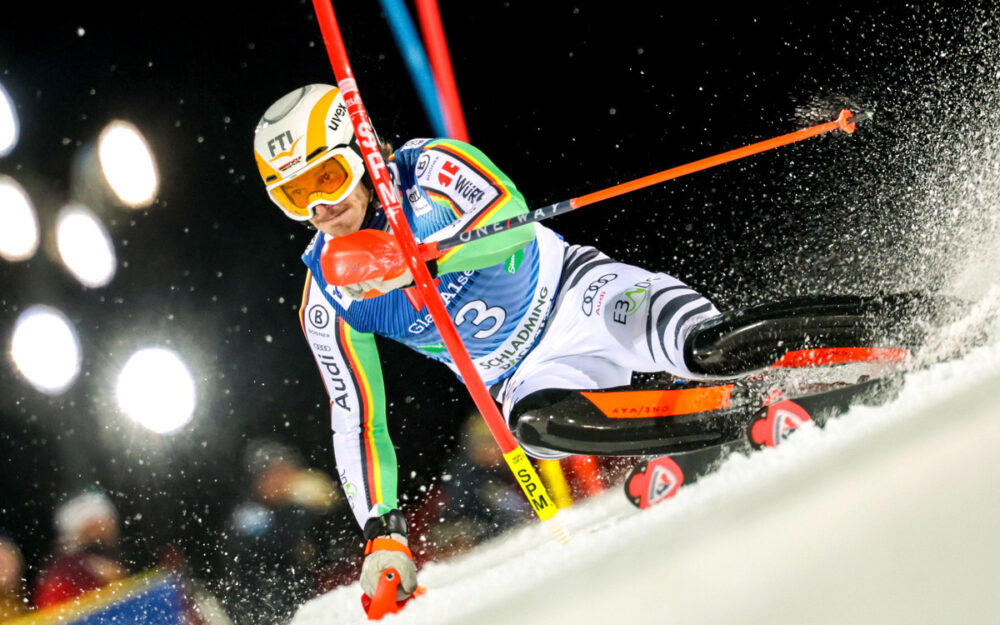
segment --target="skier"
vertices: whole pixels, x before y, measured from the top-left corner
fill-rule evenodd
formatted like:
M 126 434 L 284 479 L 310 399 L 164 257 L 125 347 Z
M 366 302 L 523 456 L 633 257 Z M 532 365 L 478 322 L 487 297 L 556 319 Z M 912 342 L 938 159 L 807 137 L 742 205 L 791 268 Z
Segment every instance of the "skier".
M 448 311 L 481 376 L 526 452 L 537 458 L 559 458 L 573 453 L 598 454 L 654 453 L 666 433 L 661 419 L 609 419 L 576 391 L 629 386 L 633 372 L 665 372 L 682 379 L 701 379 L 768 365 L 776 355 L 772 348 L 749 347 L 735 357 L 719 358 L 719 339 L 732 336 L 734 318 L 721 314 L 710 301 L 673 276 L 614 261 L 594 247 L 570 244 L 546 226 L 533 224 L 465 244 L 428 263 Z M 386 218 L 366 171 L 342 95 L 334 85 L 312 84 L 285 95 L 267 109 L 256 128 L 254 142 L 256 162 L 270 198 L 290 219 L 311 224 L 318 231 L 302 256 L 308 269 L 299 319 L 330 396 L 334 449 L 342 486 L 367 541 L 360 584 L 372 596 L 382 570 L 391 567 L 401 572 L 400 600 L 417 587 L 404 517 L 398 510 L 396 457 L 388 435 L 382 375 L 374 338 L 378 334 L 400 342 L 457 371 L 428 312 L 414 303 L 411 273 L 344 286 L 327 284 L 320 266 L 324 244 L 333 237 L 349 237 L 363 229 L 389 230 Z M 476 147 L 450 139 L 414 139 L 392 153 L 381 144 L 405 217 L 418 241 L 432 241 L 526 213 L 529 207 L 511 180 Z M 599 421 L 619 429 L 615 436 L 594 437 L 589 426 Z M 710 437 L 687 437 L 689 446 Z M 794 335 L 801 329 L 793 324 L 787 330 Z

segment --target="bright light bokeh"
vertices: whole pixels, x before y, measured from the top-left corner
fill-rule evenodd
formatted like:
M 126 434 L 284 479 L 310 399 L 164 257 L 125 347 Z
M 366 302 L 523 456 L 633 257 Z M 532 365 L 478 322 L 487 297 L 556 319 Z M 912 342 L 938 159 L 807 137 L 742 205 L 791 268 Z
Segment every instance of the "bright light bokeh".
M 35 305 L 25 310 L 19 317 L 16 323 L 11 344 L 10 354 L 19 371 L 36 389 L 46 394 L 55 395 L 62 393 L 74 382 L 80 372 L 81 356 L 79 341 L 75 329 L 66 317 L 57 309 L 42 305 Z
M 59 214 L 56 233 L 57 247 L 60 255 L 68 270 L 84 285 L 91 288 L 106 286 L 116 274 L 116 256 L 114 246 L 110 236 L 100 220 L 87 208 L 77 203 L 63 208 Z
M 11 261 L 25 260 L 33 256 L 39 245 L 39 227 L 36 213 L 29 197 L 23 188 L 12 178 L 0 175 L 0 256 Z
M 103 173 L 109 185 L 116 195 L 125 205 L 135 208 L 141 208 L 149 205 L 158 193 L 159 175 L 152 151 L 140 132 L 133 124 L 123 121 L 114 121 L 103 129 L 98 139 L 98 156 Z
M 119 377 L 116 392 L 120 407 L 127 416 L 153 432 L 163 434 L 178 430 L 192 420 L 195 404 L 195 386 L 193 378 L 188 368 L 175 352 L 164 348 L 147 348 L 134 353 L 125 365 Z
M 5 156 L 11 152 L 17 144 L 19 136 L 19 123 L 14 104 L 6 90 L 0 84 L 0 157 Z

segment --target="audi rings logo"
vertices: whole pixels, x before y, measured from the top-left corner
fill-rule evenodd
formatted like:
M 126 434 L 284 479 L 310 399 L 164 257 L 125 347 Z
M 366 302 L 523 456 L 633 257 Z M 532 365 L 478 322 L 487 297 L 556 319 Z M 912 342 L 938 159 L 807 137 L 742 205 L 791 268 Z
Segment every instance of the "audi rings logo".
M 307 316 L 311 325 L 319 329 L 323 329 L 329 324 L 330 318 L 329 312 L 321 305 L 317 304 L 309 308 Z
M 619 274 L 612 273 L 605 274 L 592 282 L 587 288 L 582 301 L 582 310 L 585 315 L 590 316 L 593 311 L 594 300 L 598 291 L 611 281 L 617 278 Z

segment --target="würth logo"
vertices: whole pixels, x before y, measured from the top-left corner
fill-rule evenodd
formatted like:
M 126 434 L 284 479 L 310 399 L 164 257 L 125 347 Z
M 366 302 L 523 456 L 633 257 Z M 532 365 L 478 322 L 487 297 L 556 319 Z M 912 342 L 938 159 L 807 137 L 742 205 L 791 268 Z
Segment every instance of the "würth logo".
M 450 186 L 455 176 L 459 170 L 459 166 L 451 161 L 447 161 L 441 166 L 441 170 L 438 174 L 438 179 L 439 183 L 445 186 Z

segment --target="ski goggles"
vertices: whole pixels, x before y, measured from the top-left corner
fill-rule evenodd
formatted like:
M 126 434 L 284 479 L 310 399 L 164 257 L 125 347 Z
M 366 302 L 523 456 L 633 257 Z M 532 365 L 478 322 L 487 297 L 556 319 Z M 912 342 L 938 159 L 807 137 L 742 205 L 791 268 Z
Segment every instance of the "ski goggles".
M 267 190 L 271 198 L 289 218 L 298 221 L 305 221 L 314 217 L 316 206 L 321 203 L 335 204 L 343 200 L 353 191 L 364 172 L 364 166 L 361 158 L 353 149 L 343 147 L 329 151 L 303 171 L 288 180 L 268 186 Z

